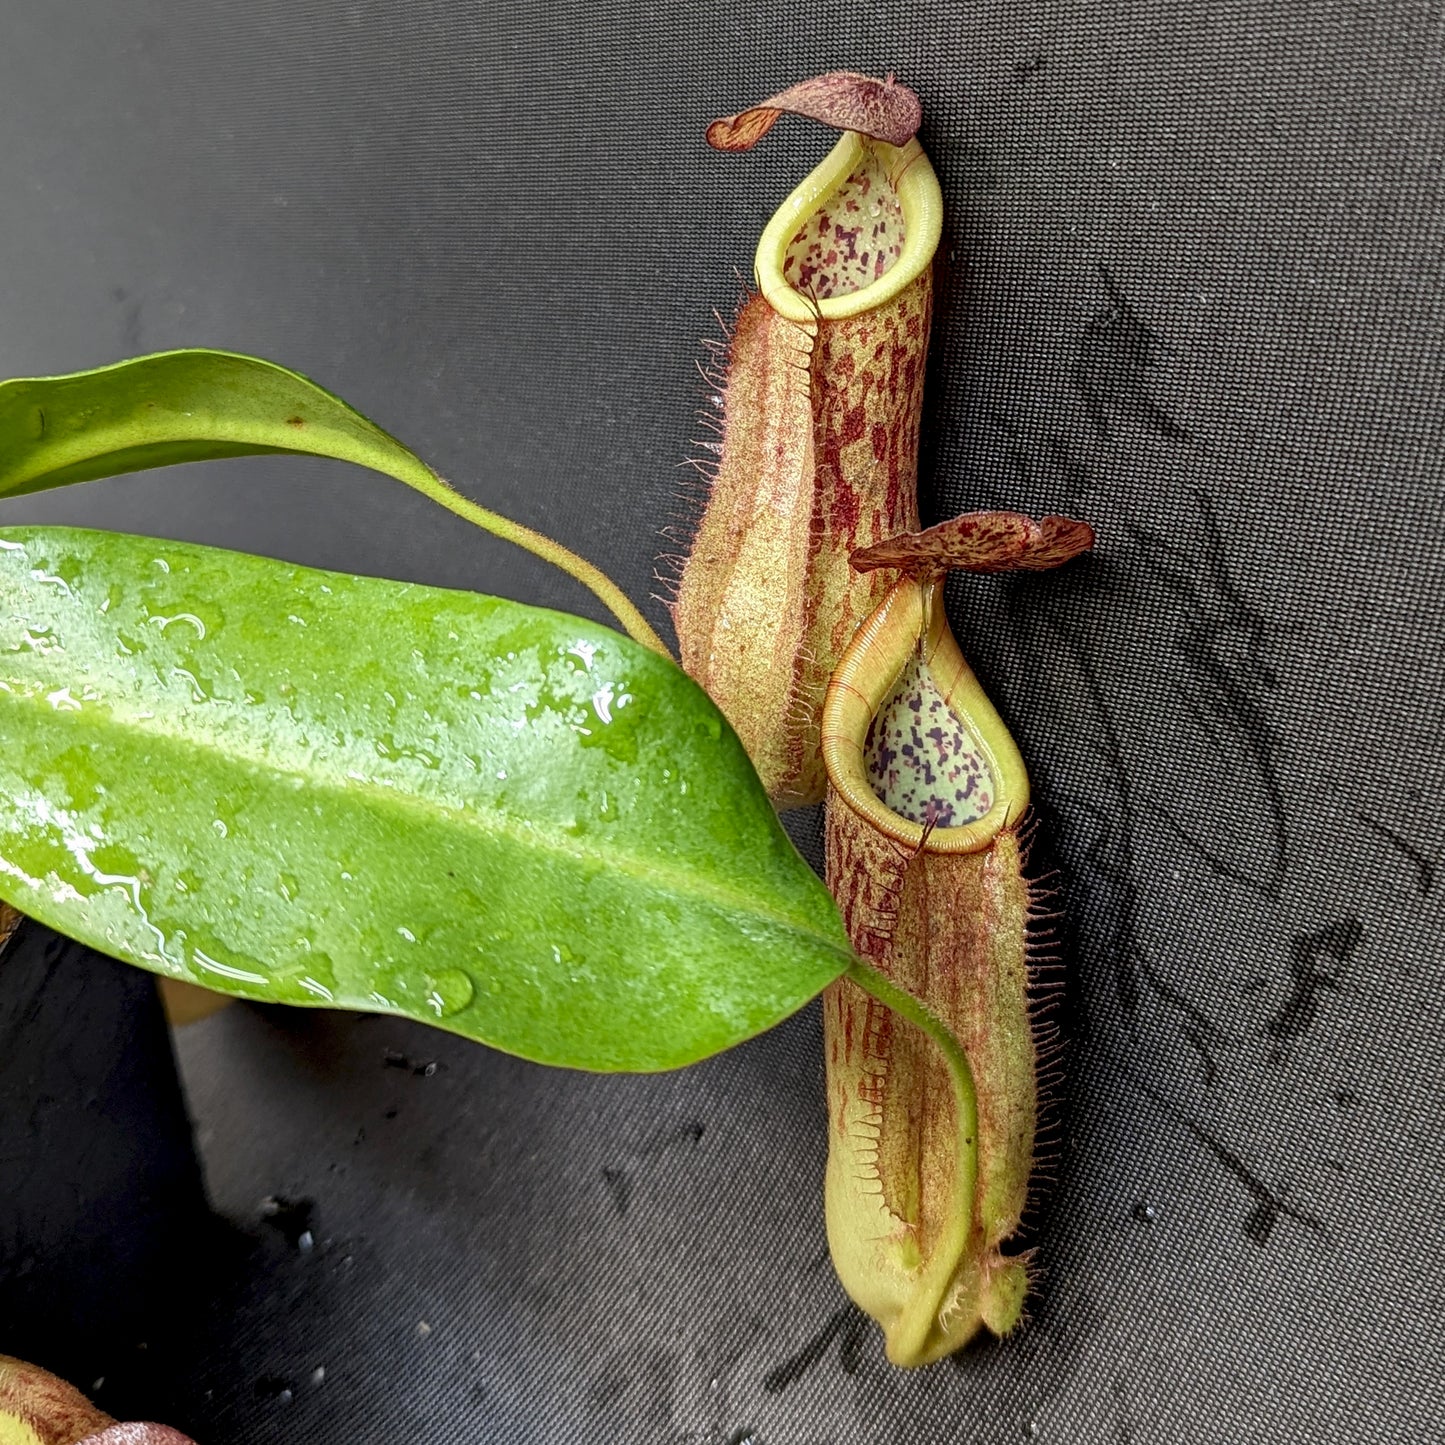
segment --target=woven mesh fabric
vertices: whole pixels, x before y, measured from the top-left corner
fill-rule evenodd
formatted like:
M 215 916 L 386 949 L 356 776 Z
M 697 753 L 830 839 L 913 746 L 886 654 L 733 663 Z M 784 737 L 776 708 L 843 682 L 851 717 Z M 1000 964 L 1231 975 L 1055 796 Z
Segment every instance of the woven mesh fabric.
M 924 140 L 947 200 L 921 479 L 927 520 L 980 506 L 1076 512 L 1100 529 L 1099 555 L 1056 576 L 959 581 L 949 595 L 958 636 L 1031 764 L 1042 822 L 1038 866 L 1059 868 L 1067 981 L 1051 1160 L 1031 1226 L 1043 1274 L 1026 1327 L 924 1372 L 897 1373 L 830 1273 L 821 1214 L 824 1126 L 817 1010 L 726 1056 L 672 1077 L 600 1079 L 540 1069 L 398 1021 L 232 1009 L 182 1032 L 177 1049 L 220 1233 L 176 1237 L 173 1310 L 133 1331 L 94 1332 L 95 1299 L 54 1296 L 77 1322 L 73 1347 L 51 1356 L 120 1413 L 170 1420 L 209 1445 L 267 1442 L 689 1442 L 693 1445 L 956 1445 L 1027 1438 L 1075 1442 L 1365 1441 L 1435 1437 L 1442 1407 L 1441 1172 L 1442 741 L 1442 11 L 1424 0 L 1273 6 L 1231 0 L 747 5 L 252 0 L 244 6 L 8 0 L 0 58 L 0 375 L 72 370 L 140 351 L 200 343 L 268 355 L 318 378 L 410 443 L 469 494 L 576 547 L 646 598 L 704 391 L 692 363 L 738 295 L 761 224 L 830 139 L 790 120 L 746 158 L 708 153 L 704 122 L 828 67 L 897 72 L 924 97 Z M 329 464 L 263 459 L 139 476 L 3 506 L 0 521 L 59 520 L 200 540 L 332 567 L 476 588 L 588 612 L 570 583 L 380 479 Z M 151 1227 L 143 1190 L 110 1201 L 118 1238 Z M 0 1349 L 25 1354 L 24 1320 L 6 1317 Z

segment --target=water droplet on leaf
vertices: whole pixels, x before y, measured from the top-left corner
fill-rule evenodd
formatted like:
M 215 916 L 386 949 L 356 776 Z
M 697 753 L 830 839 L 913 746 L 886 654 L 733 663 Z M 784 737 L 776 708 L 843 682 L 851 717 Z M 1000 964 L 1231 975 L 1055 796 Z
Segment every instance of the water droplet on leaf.
M 449 1017 L 461 1011 L 472 1001 L 474 994 L 474 983 L 470 976 L 461 969 L 448 969 L 427 977 L 426 1001 L 439 1017 Z

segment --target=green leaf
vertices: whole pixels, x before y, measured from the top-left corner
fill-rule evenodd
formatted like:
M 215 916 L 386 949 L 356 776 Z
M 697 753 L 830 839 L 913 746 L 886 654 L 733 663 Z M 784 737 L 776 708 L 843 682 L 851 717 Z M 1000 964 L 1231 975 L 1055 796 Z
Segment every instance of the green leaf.
M 350 461 L 416 485 L 437 479 L 415 454 L 335 396 L 299 374 L 264 360 L 231 353 L 196 349 L 160 353 L 70 375 L 0 381 L 0 495 L 15 495 L 176 463 L 255 454 L 310 454 Z
M 847 968 L 852 953 L 831 898 L 787 840 L 737 739 L 706 695 L 671 663 L 611 631 L 576 618 L 483 596 L 305 569 L 251 556 L 124 535 L 52 528 L 0 529 L 0 897 L 63 932 L 149 969 L 255 999 L 405 1013 L 535 1060 L 594 1069 L 661 1069 L 694 1061 L 771 1026 Z
M 603 572 L 550 538 L 481 507 L 458 494 L 409 449 L 337 397 L 300 374 L 259 358 L 214 350 L 190 349 L 159 353 L 69 375 L 0 381 L 0 496 L 17 495 L 177 463 L 259 454 L 309 454 L 352 462 L 399 480 L 467 521 L 528 550 L 566 572 L 596 595 L 634 639 L 665 656 L 667 649 L 638 610 Z

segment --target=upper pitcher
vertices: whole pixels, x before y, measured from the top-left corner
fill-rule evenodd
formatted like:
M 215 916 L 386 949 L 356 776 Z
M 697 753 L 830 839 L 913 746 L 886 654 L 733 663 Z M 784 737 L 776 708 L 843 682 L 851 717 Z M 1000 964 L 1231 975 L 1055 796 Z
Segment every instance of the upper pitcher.
M 777 808 L 818 802 L 826 790 L 820 743 L 821 709 L 829 678 L 859 623 L 873 611 L 887 587 L 876 575 L 851 571 L 849 553 L 916 527 L 918 442 L 932 301 L 931 265 L 941 234 L 942 203 L 937 178 L 912 132 L 919 122 L 916 97 L 899 85 L 853 76 L 832 75 L 711 127 L 708 140 L 724 149 L 745 149 L 768 127 L 753 120 L 791 109 L 846 128 L 834 149 L 779 207 L 762 234 L 756 256 L 757 293 L 744 300 L 733 331 L 721 399 L 723 421 L 717 469 L 690 555 L 683 566 L 673 610 L 683 666 L 713 697 L 738 733 Z

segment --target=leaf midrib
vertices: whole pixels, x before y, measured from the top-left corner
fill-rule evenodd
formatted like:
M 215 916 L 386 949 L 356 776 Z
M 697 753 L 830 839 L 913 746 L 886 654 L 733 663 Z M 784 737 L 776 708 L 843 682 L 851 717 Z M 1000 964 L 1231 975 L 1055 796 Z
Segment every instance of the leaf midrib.
M 277 766 L 273 754 L 235 746 L 235 738 L 226 738 L 227 746 L 201 747 L 182 731 L 145 725 L 149 720 L 129 716 L 106 700 L 96 700 L 109 711 L 108 721 L 118 726 L 124 736 L 157 740 L 182 755 L 216 757 L 279 778 L 300 778 L 311 786 L 335 795 L 360 793 L 381 806 L 407 814 L 454 820 L 487 836 L 507 838 L 519 845 L 577 864 L 595 862 L 618 871 L 661 893 L 704 902 L 722 912 L 761 918 L 794 933 L 811 938 L 846 960 L 851 955 L 841 944 L 807 924 L 772 909 L 758 906 L 755 896 L 716 885 L 695 872 L 671 870 L 615 844 L 602 848 L 519 823 L 497 810 L 450 806 L 403 790 L 329 771 L 319 776 L 302 768 Z M 7 705 L 34 704 L 52 727 L 56 714 L 41 693 L 0 692 L 0 711 Z M 88 721 L 84 725 L 102 731 L 105 725 Z

